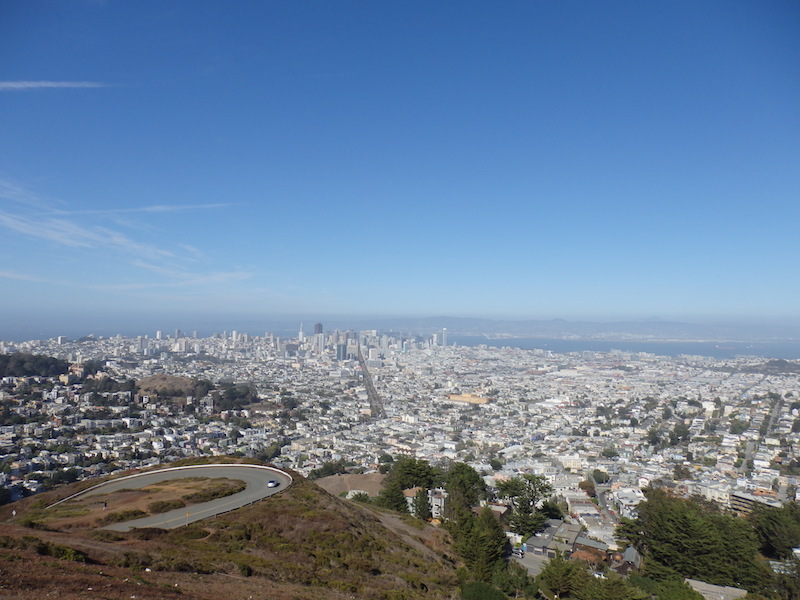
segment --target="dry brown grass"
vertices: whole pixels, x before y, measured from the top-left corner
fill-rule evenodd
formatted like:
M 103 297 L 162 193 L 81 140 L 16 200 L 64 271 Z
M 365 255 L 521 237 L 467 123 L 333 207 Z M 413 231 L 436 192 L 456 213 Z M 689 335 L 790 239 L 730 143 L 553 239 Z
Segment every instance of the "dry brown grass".
M 80 528 L 80 519 L 90 520 L 88 515 L 65 516 L 59 524 L 65 531 L 48 531 L 0 523 L 0 535 L 20 537 L 31 534 L 50 544 L 66 545 L 86 554 L 93 564 L 83 564 L 47 557 L 27 556 L 24 550 L 0 549 L 0 558 L 11 565 L 7 571 L 3 566 L 0 587 L 0 597 L 45 598 L 47 593 L 60 598 L 176 598 L 175 582 L 182 597 L 203 600 L 222 596 L 229 600 L 266 597 L 275 600 L 339 600 L 343 599 L 382 600 L 450 599 L 457 588 L 455 569 L 457 562 L 450 549 L 448 535 L 440 529 L 332 496 L 312 483 L 298 477 L 290 488 L 255 505 L 174 530 L 135 531 L 123 534 Z M 114 510 L 146 504 L 154 499 L 124 491 L 114 502 Z M 177 486 L 159 484 L 157 494 L 181 494 L 186 490 L 176 481 Z M 16 504 L 19 520 L 27 510 L 42 510 L 30 502 Z M 38 567 L 34 573 L 21 566 L 32 560 Z M 1 521 L 10 511 L 0 510 Z

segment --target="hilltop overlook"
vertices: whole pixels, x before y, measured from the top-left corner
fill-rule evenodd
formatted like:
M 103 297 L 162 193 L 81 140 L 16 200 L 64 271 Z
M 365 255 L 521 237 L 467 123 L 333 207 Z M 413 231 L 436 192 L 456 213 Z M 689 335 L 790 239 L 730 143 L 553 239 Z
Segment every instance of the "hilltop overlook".
M 455 558 L 445 532 L 418 521 L 334 497 L 311 482 L 301 479 L 275 496 L 245 508 L 170 531 L 151 529 L 121 533 L 104 530 L 99 524 L 81 526 L 47 521 L 41 508 L 80 489 L 78 483 L 2 507 L 0 514 L 0 551 L 4 592 L 13 591 L 15 598 L 43 598 L 49 596 L 66 599 L 101 598 L 235 598 L 308 599 L 449 598 L 457 586 Z

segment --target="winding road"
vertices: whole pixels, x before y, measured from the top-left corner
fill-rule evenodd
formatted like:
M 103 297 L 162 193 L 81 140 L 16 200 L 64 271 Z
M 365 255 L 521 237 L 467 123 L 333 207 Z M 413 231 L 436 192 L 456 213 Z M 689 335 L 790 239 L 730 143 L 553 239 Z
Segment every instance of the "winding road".
M 232 495 L 151 516 L 105 526 L 107 530 L 126 531 L 135 528 L 153 528 L 172 529 L 197 521 L 231 511 L 253 503 L 283 490 L 293 482 L 291 476 L 276 468 L 256 465 L 236 464 L 217 464 L 213 465 L 196 465 L 170 468 L 131 475 L 100 484 L 62 500 L 52 506 L 74 499 L 109 493 L 125 489 L 137 489 L 169 480 L 194 477 L 241 479 L 246 483 L 246 488 L 242 491 Z M 267 487 L 271 479 L 278 483 L 278 487 Z

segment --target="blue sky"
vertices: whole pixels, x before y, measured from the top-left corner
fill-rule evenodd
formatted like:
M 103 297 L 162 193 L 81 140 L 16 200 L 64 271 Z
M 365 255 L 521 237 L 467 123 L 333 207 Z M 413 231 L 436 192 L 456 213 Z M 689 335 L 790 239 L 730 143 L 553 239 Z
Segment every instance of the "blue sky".
M 375 2 L 41 1 L 0 3 L 0 305 L 6 326 L 48 321 L 92 323 L 151 317 L 191 330 L 205 317 L 372 315 L 593 319 L 798 319 L 800 292 L 800 6 L 795 2 Z

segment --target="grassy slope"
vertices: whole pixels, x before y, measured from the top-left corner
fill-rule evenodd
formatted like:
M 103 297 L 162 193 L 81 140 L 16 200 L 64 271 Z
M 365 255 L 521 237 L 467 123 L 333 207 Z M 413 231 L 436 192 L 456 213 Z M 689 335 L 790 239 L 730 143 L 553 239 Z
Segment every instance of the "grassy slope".
M 269 589 L 269 598 L 302 600 L 311 598 L 337 600 L 341 598 L 384 599 L 449 598 L 456 586 L 455 562 L 445 532 L 334 497 L 310 482 L 298 478 L 290 488 L 253 506 L 169 532 L 157 530 L 122 534 L 90 530 L 65 533 L 31 529 L 9 524 L 0 524 L 0 545 L 11 546 L 0 550 L 3 592 L 12 589 L 25 599 L 24 589 L 36 590 L 44 598 L 49 590 L 63 598 L 131 598 L 130 585 L 136 585 L 138 598 L 166 598 L 177 597 L 237 599 L 262 596 Z M 52 556 L 39 544 L 22 542 L 24 536 L 32 536 L 50 545 L 73 548 L 88 555 L 89 565 Z M 93 595 L 85 588 L 103 585 L 103 596 Z M 1 507 L 0 522 L 10 517 L 10 507 Z M 24 517 L 26 502 L 16 504 L 19 519 Z M 37 569 L 25 568 L 36 563 Z

